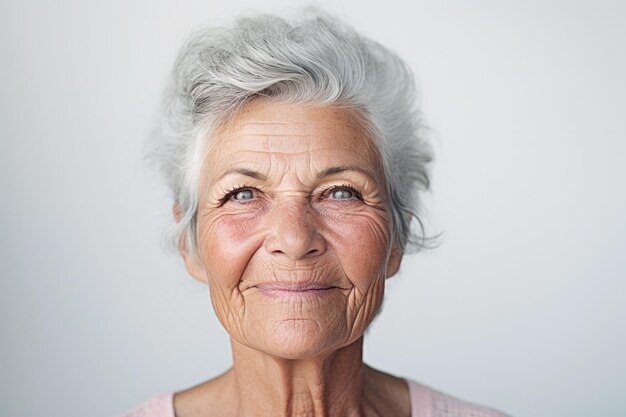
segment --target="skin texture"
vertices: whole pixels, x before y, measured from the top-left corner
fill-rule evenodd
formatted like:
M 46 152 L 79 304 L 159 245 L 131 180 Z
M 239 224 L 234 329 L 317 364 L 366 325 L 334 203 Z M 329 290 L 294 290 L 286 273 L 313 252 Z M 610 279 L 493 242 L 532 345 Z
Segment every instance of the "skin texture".
M 219 319 L 231 336 L 234 361 L 233 368 L 220 377 L 175 395 L 177 417 L 208 416 L 332 416 L 409 415 L 407 390 L 405 382 L 367 367 L 362 362 L 362 336 L 382 304 L 385 278 L 396 274 L 402 257 L 392 246 L 390 213 L 385 192 L 385 181 L 376 150 L 351 112 L 339 108 L 287 104 L 258 99 L 245 105 L 238 116 L 220 130 L 210 142 L 200 187 L 200 202 L 197 221 L 198 257 L 183 255 L 190 275 L 208 284 L 213 305 Z

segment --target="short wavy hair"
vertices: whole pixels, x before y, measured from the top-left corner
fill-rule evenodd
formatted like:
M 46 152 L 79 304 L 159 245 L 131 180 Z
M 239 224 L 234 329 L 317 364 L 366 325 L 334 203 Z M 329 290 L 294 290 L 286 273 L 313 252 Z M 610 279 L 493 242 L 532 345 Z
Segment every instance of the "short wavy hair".
M 428 240 L 420 216 L 420 193 L 430 189 L 429 166 L 433 154 L 427 140 L 427 131 L 418 103 L 413 74 L 405 62 L 382 45 L 361 35 L 342 21 L 323 12 L 316 11 L 291 20 L 269 15 L 259 15 L 237 19 L 232 26 L 202 28 L 194 32 L 183 46 L 176 61 L 164 99 L 160 127 L 149 145 L 148 156 L 156 162 L 166 179 L 178 208 L 178 218 L 165 235 L 169 244 L 192 255 L 197 254 L 196 227 L 199 182 L 208 141 L 216 130 L 234 116 L 248 102 L 260 96 L 290 103 L 329 105 L 350 109 L 357 115 L 379 152 L 386 180 L 387 193 L 392 214 L 392 234 L 394 243 L 403 253 L 424 248 Z

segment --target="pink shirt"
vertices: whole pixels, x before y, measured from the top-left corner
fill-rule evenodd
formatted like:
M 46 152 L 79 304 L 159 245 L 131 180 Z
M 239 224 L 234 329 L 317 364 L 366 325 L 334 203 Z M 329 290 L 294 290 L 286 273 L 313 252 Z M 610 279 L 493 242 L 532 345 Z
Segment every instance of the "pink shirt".
M 509 417 L 498 411 L 469 403 L 444 394 L 425 386 L 409 380 L 407 380 L 410 395 L 411 407 L 411 417 Z M 173 393 L 167 393 L 153 398 L 129 413 L 126 414 L 122 417 L 175 417 L 173 402 Z

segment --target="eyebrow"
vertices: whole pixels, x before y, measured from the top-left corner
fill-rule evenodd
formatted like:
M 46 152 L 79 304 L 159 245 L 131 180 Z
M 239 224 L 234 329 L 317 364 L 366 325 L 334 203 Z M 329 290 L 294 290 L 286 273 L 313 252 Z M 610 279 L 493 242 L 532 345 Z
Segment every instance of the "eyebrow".
M 337 166 L 328 168 L 324 170 L 317 175 L 318 179 L 326 178 L 327 177 L 338 174 L 348 171 L 355 171 L 361 173 L 374 179 L 374 175 L 370 172 L 360 167 L 352 165 L 345 165 L 343 166 Z
M 348 171 L 353 171 L 361 173 L 374 179 L 374 175 L 370 172 L 360 167 L 352 165 L 345 165 L 339 166 L 330 167 L 317 174 L 317 179 L 322 179 Z M 233 168 L 224 172 L 218 179 L 218 181 L 229 175 L 241 175 L 263 181 L 267 180 L 267 177 L 260 172 L 244 168 Z
M 267 180 L 267 177 L 261 173 L 250 169 L 242 168 L 235 168 L 225 171 L 218 179 L 218 181 L 227 176 L 232 175 L 241 175 L 249 177 L 254 179 L 261 180 Z

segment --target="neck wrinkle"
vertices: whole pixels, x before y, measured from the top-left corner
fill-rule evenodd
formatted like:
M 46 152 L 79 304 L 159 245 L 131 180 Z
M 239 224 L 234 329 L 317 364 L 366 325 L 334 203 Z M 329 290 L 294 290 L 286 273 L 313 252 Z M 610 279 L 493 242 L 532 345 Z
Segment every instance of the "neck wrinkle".
M 363 397 L 365 369 L 362 359 L 362 337 L 350 345 L 318 357 L 299 360 L 291 360 L 274 357 L 232 341 L 234 366 L 231 370 L 232 383 L 231 387 L 234 391 L 234 398 L 238 398 L 237 416 L 258 417 L 359 417 L 363 416 Z

